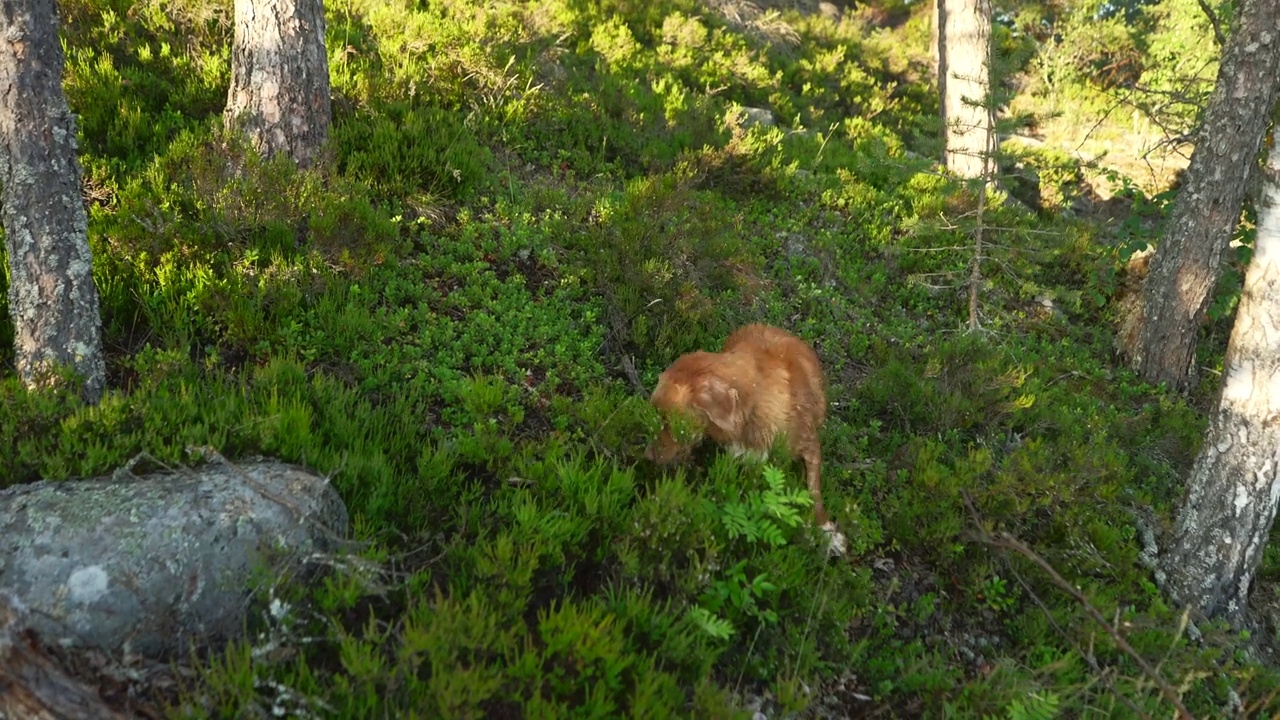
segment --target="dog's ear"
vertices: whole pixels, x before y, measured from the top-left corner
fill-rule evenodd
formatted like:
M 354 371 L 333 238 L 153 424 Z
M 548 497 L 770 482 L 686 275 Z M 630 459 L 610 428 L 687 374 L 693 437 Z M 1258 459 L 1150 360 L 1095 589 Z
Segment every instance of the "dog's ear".
M 702 379 L 695 392 L 692 404 L 707 415 L 709 421 L 723 431 L 736 437 L 741 431 L 745 422 L 741 410 L 741 404 L 738 391 L 722 378 L 714 375 L 707 375 Z

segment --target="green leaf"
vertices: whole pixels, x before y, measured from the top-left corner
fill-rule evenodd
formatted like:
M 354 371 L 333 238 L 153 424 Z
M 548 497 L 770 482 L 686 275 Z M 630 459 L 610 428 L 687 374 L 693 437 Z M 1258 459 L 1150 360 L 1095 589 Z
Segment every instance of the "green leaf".
M 733 625 L 728 621 L 713 614 L 704 608 L 694 606 L 687 611 L 690 619 L 711 637 L 722 640 L 728 640 L 735 632 Z

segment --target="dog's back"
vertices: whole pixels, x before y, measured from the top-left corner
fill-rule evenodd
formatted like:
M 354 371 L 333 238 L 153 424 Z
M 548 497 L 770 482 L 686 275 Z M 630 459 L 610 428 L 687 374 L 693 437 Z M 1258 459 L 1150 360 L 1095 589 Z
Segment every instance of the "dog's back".
M 754 359 L 757 386 L 749 399 L 755 419 L 754 446 L 771 444 L 774 435 L 780 433 L 788 434 L 790 448 L 796 455 L 802 455 L 806 445 L 818 443 L 817 435 L 825 420 L 826 404 L 823 373 L 817 355 L 807 343 L 792 334 L 773 326 L 753 324 L 742 327 L 727 338 L 723 348 L 723 354 L 748 354 Z

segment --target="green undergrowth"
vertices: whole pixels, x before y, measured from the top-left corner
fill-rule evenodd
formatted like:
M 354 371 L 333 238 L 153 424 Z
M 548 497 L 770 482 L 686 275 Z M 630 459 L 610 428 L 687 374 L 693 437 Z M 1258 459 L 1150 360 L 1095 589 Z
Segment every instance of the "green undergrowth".
M 306 174 L 259 156 L 220 129 L 230 2 L 64 3 L 68 96 L 79 123 L 110 382 L 108 397 L 91 409 L 64 392 L 24 390 L 9 370 L 0 381 L 0 476 L 4 484 L 105 474 L 142 455 L 142 467 L 193 463 L 206 445 L 231 459 L 271 455 L 325 472 L 348 506 L 359 557 L 335 559 L 315 583 L 271 582 L 258 591 L 246 639 L 204 655 L 169 707 L 177 717 L 745 717 L 748 697 L 766 697 L 769 711 L 943 717 L 1158 716 L 1171 710 L 1142 670 L 1037 564 L 978 542 L 978 529 L 1016 534 L 1087 597 L 1202 715 L 1217 712 L 1232 690 L 1273 711 L 1278 675 L 1231 651 L 1232 636 L 1212 626 L 1191 643 L 1140 560 L 1133 510 L 1168 517 L 1205 425 L 1198 410 L 1138 382 L 1111 357 L 1118 237 L 1059 214 L 1071 201 L 1079 169 L 1050 152 L 1032 157 L 1039 213 L 992 191 L 978 331 L 965 332 L 975 191 L 939 175 L 926 158 L 936 126 L 915 19 L 896 37 L 851 13 L 841 23 L 791 10 L 732 21 L 694 2 L 328 3 L 335 118 L 329 162 Z M 804 488 L 802 465 L 777 454 L 759 466 L 703 446 L 683 468 L 659 469 L 641 459 L 660 422 L 642 392 L 679 353 L 714 348 L 740 323 L 782 324 L 813 343 L 823 362 L 831 407 L 823 438 L 823 499 L 850 546 L 846 557 L 828 558 Z M 745 127 L 741 106 L 769 108 L 777 124 Z M 0 359 L 12 368 L 12 334 L 0 335 Z

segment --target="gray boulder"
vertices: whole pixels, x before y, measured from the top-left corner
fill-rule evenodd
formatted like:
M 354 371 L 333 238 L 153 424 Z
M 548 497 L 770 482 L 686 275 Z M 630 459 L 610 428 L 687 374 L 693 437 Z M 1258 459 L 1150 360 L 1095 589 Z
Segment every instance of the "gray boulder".
M 264 569 L 272 576 L 304 570 L 308 559 L 338 549 L 347 531 L 347 509 L 326 478 L 298 467 L 274 461 L 234 464 L 221 461 L 171 473 L 136 476 L 126 470 L 110 477 L 17 485 L 0 491 L 0 593 L 8 593 L 29 608 L 29 625 L 44 642 L 159 658 L 185 654 L 191 643 L 203 646 L 239 636 L 243 631 L 254 574 Z
M 776 121 L 772 112 L 766 108 L 742 107 L 730 112 L 729 122 L 745 129 L 757 126 L 772 127 L 776 125 Z

